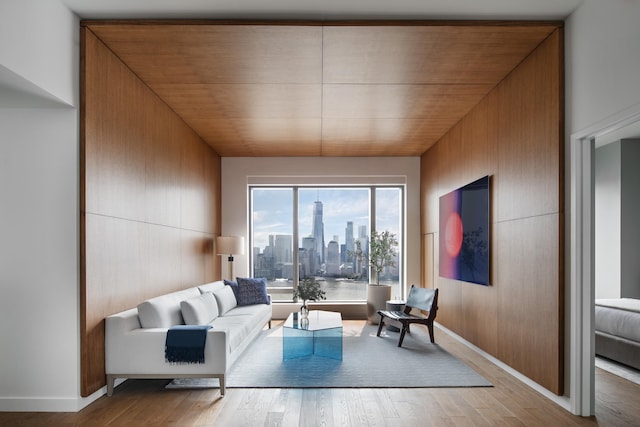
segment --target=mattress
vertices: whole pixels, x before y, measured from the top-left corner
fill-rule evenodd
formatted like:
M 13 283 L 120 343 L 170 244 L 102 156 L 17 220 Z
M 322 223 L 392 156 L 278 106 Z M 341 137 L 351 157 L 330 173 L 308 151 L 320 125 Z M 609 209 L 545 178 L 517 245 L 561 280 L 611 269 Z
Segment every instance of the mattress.
M 620 337 L 633 341 L 640 342 L 640 299 L 621 298 L 623 299 L 599 299 L 595 301 L 595 330 L 601 332 Z

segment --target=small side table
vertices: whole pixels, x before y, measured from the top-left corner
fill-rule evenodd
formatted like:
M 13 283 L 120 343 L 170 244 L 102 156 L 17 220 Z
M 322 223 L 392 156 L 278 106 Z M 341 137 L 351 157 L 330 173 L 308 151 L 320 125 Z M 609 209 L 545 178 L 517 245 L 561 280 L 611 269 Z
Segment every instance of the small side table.
M 404 310 L 405 301 L 399 300 L 387 300 L 386 303 L 386 311 L 400 311 Z M 385 321 L 387 330 L 393 332 L 400 332 L 400 328 L 401 326 L 400 322 L 394 321 L 396 320 L 386 319 Z

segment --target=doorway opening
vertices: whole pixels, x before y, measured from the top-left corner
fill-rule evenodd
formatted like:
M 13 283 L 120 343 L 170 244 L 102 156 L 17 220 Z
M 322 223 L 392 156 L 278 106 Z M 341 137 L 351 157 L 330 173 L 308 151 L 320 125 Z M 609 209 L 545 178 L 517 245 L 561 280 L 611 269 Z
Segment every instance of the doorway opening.
M 572 362 L 569 374 L 571 412 L 577 415 L 588 416 L 595 415 L 595 347 L 594 330 L 595 284 L 595 245 L 594 164 L 596 144 L 600 145 L 610 141 L 640 136 L 640 104 L 571 136 L 569 151 L 570 155 L 570 206 L 571 212 L 569 232 L 570 274 L 570 296 L 569 300 L 570 330 L 569 357 Z

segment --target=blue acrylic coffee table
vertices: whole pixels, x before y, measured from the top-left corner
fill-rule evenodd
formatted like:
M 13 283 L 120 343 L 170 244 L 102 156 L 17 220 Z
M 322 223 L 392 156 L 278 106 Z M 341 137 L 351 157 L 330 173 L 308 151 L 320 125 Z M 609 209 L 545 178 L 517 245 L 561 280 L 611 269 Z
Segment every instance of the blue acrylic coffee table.
M 292 313 L 289 315 L 283 326 L 283 360 L 291 359 L 309 356 L 317 356 L 335 359 L 342 360 L 342 322 L 341 313 L 317 310 L 309 311 L 308 322 L 303 322 L 299 313 Z M 297 314 L 297 319 L 293 316 Z

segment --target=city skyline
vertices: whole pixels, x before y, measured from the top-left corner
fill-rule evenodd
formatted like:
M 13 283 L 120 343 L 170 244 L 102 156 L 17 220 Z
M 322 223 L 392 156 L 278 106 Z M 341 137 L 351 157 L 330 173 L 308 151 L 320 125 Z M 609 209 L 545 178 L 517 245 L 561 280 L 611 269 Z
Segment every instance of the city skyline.
M 369 188 L 354 187 L 352 188 L 300 188 L 298 192 L 299 209 L 298 213 L 299 237 L 298 247 L 302 247 L 302 239 L 313 235 L 314 202 L 322 202 L 324 239 L 325 246 L 337 236 L 339 245 L 345 244 L 345 233 L 348 222 L 353 222 L 354 238 L 358 238 L 357 231 L 362 225 L 366 227 L 368 236 L 370 234 L 369 217 Z M 262 251 L 269 243 L 269 236 L 278 235 L 293 235 L 293 201 L 291 188 L 273 188 L 263 189 L 257 188 L 252 192 L 253 202 L 253 246 Z M 377 188 L 377 229 L 390 231 L 399 236 L 400 192 L 397 187 Z

